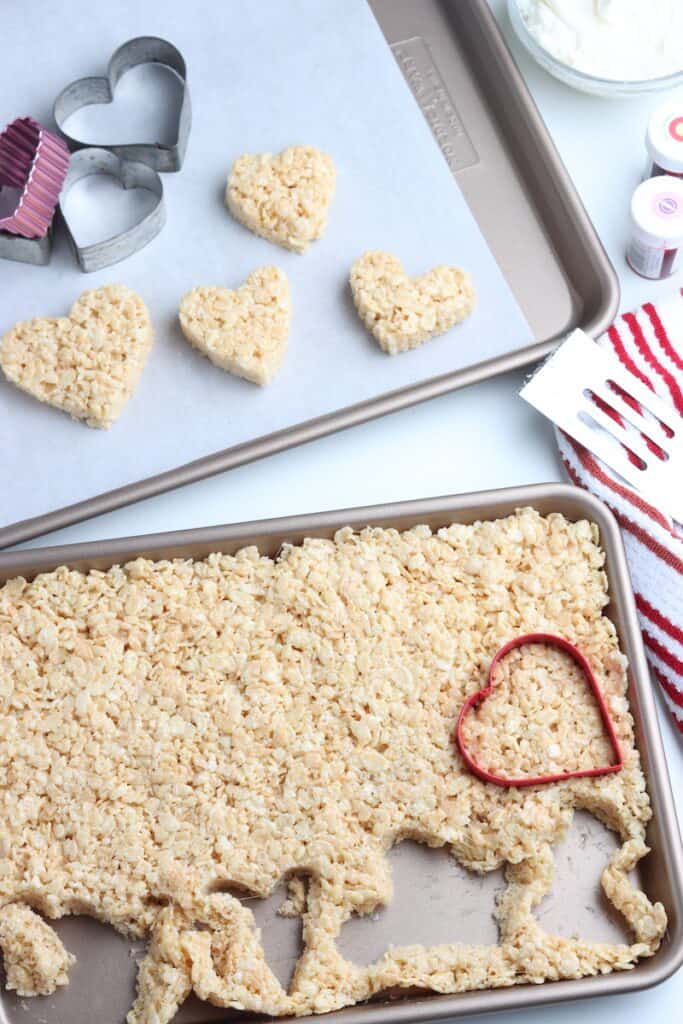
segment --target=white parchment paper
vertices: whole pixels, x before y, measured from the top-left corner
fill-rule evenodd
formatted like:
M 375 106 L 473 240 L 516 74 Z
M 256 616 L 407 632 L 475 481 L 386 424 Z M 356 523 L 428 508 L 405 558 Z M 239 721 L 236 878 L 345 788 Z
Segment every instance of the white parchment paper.
M 51 265 L 42 269 L 0 261 L 0 335 L 23 318 L 65 315 L 82 290 L 117 280 L 135 289 L 147 303 L 156 329 L 156 343 L 140 384 L 118 423 L 109 432 L 95 431 L 39 403 L 0 380 L 0 526 L 38 515 L 169 469 L 199 457 L 395 389 L 490 358 L 530 342 L 531 333 L 478 228 L 364 0 L 187 0 L 159 2 L 38 0 L 28 8 L 22 0 L 4 0 L 3 59 L 0 68 L 0 121 L 29 114 L 49 123 L 52 101 L 62 87 L 74 78 L 103 73 L 113 48 L 136 34 L 159 35 L 172 41 L 186 57 L 193 109 L 193 126 L 185 164 L 179 174 L 163 175 L 169 223 L 144 251 L 102 273 L 81 274 L 63 238 L 58 240 Z M 285 364 L 273 384 L 264 390 L 216 369 L 185 343 L 176 318 L 181 295 L 200 283 L 237 287 L 255 266 L 277 263 L 289 275 L 294 316 Z M 439 263 L 457 263 L 471 272 L 478 292 L 477 310 L 466 323 L 415 351 L 391 358 L 380 351 L 355 315 L 348 289 L 348 270 L 355 259 L 369 247 L 390 250 L 413 275 Z M 231 161 L 244 152 L 275 151 L 293 143 L 311 143 L 332 154 L 338 170 L 338 184 L 326 234 L 303 255 L 291 254 L 256 237 L 230 218 L 222 199 Z M 162 100 L 176 88 L 163 72 L 137 68 L 124 77 L 112 107 L 93 107 L 74 116 L 69 126 L 94 142 L 128 142 L 169 132 Z M 108 196 L 109 189 L 85 181 L 73 191 L 69 206 L 81 235 L 91 242 L 101 220 L 103 232 L 130 219 L 139 207 L 131 196 Z

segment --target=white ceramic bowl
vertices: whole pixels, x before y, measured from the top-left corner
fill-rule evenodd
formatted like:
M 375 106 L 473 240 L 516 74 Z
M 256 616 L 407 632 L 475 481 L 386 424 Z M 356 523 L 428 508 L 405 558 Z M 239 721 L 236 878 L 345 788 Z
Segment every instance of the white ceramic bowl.
M 517 0 L 507 0 L 508 15 L 513 29 L 518 39 L 535 61 L 549 73 L 567 85 L 580 91 L 606 98 L 627 98 L 644 94 L 661 92 L 683 84 L 683 71 L 659 78 L 627 81 L 601 78 L 579 71 L 554 57 L 549 51 L 542 47 L 529 31 L 520 13 Z

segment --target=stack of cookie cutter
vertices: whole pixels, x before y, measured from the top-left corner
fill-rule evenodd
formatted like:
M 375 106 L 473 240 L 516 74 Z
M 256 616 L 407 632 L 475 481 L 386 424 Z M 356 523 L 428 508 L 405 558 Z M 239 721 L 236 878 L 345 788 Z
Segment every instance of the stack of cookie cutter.
M 185 60 L 177 48 L 162 38 L 145 36 L 132 39 L 120 46 L 110 59 L 106 76 L 82 78 L 71 83 L 57 97 L 53 110 L 55 122 L 66 142 L 39 126 L 44 135 L 57 143 L 66 156 L 67 165 L 55 193 L 50 222 L 59 197 L 59 212 L 78 264 L 84 272 L 96 271 L 125 259 L 145 246 L 160 232 L 165 222 L 163 187 L 159 172 L 174 172 L 181 169 L 191 128 L 191 107 Z M 70 116 L 84 106 L 112 102 L 117 83 L 128 70 L 139 65 L 152 63 L 160 64 L 175 73 L 182 83 L 182 95 L 175 140 L 169 145 L 153 142 L 92 147 L 67 133 L 65 126 Z M 114 236 L 86 246 L 80 246 L 73 235 L 64 212 L 64 199 L 72 187 L 83 178 L 94 174 L 104 174 L 116 178 L 124 188 L 145 188 L 157 198 L 153 208 L 134 226 Z M 38 264 L 48 264 L 51 255 L 52 233 L 46 229 L 42 237 L 18 238 L 9 242 L 0 234 L 0 256 Z M 0 186 L 12 183 L 3 179 L 2 151 L 0 147 Z
M 63 141 L 30 117 L 16 119 L 0 133 L 0 189 L 8 187 L 21 190 L 12 210 L 0 220 L 0 257 L 41 266 L 49 262 L 51 247 L 51 226 L 69 163 L 69 149 Z

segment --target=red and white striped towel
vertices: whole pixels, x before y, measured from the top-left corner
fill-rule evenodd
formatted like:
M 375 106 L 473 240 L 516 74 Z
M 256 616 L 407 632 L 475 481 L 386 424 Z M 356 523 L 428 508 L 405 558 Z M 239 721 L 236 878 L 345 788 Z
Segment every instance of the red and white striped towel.
M 647 656 L 653 676 L 659 683 L 678 730 L 683 734 L 683 528 L 650 504 L 586 449 L 558 429 L 556 435 L 563 462 L 571 481 L 593 492 L 609 506 L 620 524 L 627 557 Z M 613 351 L 631 372 L 683 415 L 683 290 L 655 305 L 646 303 L 636 311 L 620 317 L 596 343 Z

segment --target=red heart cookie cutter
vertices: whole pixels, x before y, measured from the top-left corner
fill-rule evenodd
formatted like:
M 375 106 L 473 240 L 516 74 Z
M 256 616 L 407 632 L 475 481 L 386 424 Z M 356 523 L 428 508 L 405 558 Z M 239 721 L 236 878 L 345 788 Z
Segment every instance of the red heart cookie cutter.
M 579 649 L 563 637 L 544 633 L 531 633 L 514 638 L 499 649 L 490 663 L 487 686 L 469 696 L 463 705 L 458 718 L 456 729 L 456 740 L 462 758 L 470 771 L 484 781 L 500 786 L 520 788 L 557 782 L 573 778 L 596 777 L 615 773 L 621 770 L 624 764 L 621 747 L 603 695 L 589 663 Z M 464 736 L 464 721 L 471 708 L 478 706 L 491 694 L 496 684 L 495 676 L 496 668 L 504 657 L 511 651 L 522 646 L 539 643 L 559 648 L 569 655 L 581 669 L 596 699 L 605 730 L 611 744 L 614 756 L 613 763 L 609 765 L 548 775 L 509 778 L 491 773 L 479 765 L 468 751 Z

